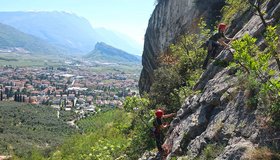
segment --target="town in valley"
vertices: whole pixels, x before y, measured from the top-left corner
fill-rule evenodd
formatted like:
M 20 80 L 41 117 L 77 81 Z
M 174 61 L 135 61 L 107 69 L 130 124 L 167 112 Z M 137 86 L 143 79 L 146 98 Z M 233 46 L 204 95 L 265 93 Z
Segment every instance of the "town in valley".
M 66 60 L 63 65 L 54 67 L 52 66 L 41 66 L 37 67 L 31 66 L 21 67 L 17 67 L 9 65 L 0 66 L 0 101 L 15 101 L 21 103 L 29 103 L 35 105 L 43 105 L 55 108 L 59 110 L 74 111 L 82 115 L 85 115 L 89 113 L 94 113 L 98 110 L 96 109 L 121 107 L 126 96 L 133 96 L 137 94 L 138 81 L 139 77 L 139 73 L 131 73 L 122 71 L 117 69 L 113 72 L 107 71 L 95 72 L 93 69 L 96 65 L 87 64 L 86 62 L 78 64 L 70 60 Z M 106 65 L 118 65 L 116 64 L 103 64 Z

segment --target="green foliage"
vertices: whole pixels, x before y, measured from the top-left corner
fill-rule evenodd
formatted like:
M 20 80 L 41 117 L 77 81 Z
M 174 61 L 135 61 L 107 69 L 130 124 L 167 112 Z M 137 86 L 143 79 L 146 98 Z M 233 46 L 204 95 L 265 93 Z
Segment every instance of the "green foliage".
M 249 4 L 248 4 L 247 0 L 226 0 L 226 5 L 223 7 L 222 11 L 223 15 L 222 21 L 228 24 L 235 18 L 243 13 L 249 8 Z
M 88 160 L 93 159 L 108 160 L 123 157 L 122 159 L 126 158 L 125 151 L 130 144 L 131 140 L 128 130 L 130 126 L 132 118 L 131 115 L 121 110 L 112 110 L 105 112 L 101 112 L 96 115 L 80 120 L 77 124 L 84 134 L 80 135 L 76 135 L 71 137 L 55 152 L 54 152 L 50 158 L 52 160 L 60 160 L 64 159 L 75 160 Z
M 148 122 L 153 116 L 153 111 L 148 108 L 148 107 L 150 104 L 150 103 L 149 99 L 145 98 L 135 97 L 126 97 L 125 101 L 124 102 L 124 109 L 131 114 L 132 114 L 134 122 L 135 123 L 131 125 L 133 125 L 137 122 L 140 122 L 141 126 L 144 126 L 145 128 L 150 127 L 148 123 Z M 131 126 L 134 127 L 136 127 L 135 126 Z
M 279 37 L 279 29 L 280 29 L 279 25 L 277 26 L 273 26 L 275 27 L 269 26 L 268 26 L 266 31 L 265 38 L 266 42 L 268 46 L 267 49 L 268 54 L 272 55 L 272 56 L 276 61 L 278 68 L 279 72 L 280 70 L 280 62 L 279 58 L 280 60 L 279 51 L 280 53 L 279 48 L 280 48 Z
M 42 152 L 42 155 L 47 156 L 53 147 L 57 146 L 63 143 L 64 139 L 68 136 L 73 133 L 78 133 L 75 129 L 70 127 L 66 122 L 56 118 L 56 110 L 48 107 L 36 106 L 22 103 L 8 102 L 0 102 L 0 150 L 1 154 L 13 155 L 25 159 L 29 159 L 33 156 L 33 153 L 38 153 Z
M 151 87 L 150 98 L 152 102 L 153 106 L 159 105 L 161 104 L 166 105 L 170 107 L 172 107 L 176 106 L 175 108 L 181 107 L 180 106 L 180 100 L 178 98 L 177 94 L 175 100 L 173 95 L 172 97 L 171 94 L 175 95 L 174 94 L 174 89 L 179 88 L 183 82 L 183 81 L 178 71 L 175 67 L 169 67 L 165 66 L 167 67 L 162 67 L 158 69 L 154 72 L 155 77 L 154 79 L 155 81 Z M 178 103 L 179 101 L 179 105 Z
M 46 66 L 46 64 L 50 66 L 61 66 L 61 65 L 64 61 L 63 57 L 60 54 L 60 57 L 53 55 L 52 56 L 46 55 L 34 55 L 15 53 L 1 53 L 0 58 L 0 65 L 6 65 L 15 67 L 16 66 L 38 66 Z
M 220 145 L 213 144 L 209 144 L 203 149 L 202 153 L 199 158 L 196 159 L 207 160 L 213 160 L 220 154 L 221 154 L 224 148 L 224 146 Z
M 60 113 L 60 119 L 64 121 L 71 121 L 77 118 L 78 115 L 72 110 L 70 111 L 61 110 Z
M 142 111 L 142 110 L 146 110 L 147 109 L 150 102 L 149 103 L 149 99 L 145 98 L 135 97 L 126 97 L 126 99 L 124 103 L 124 109 L 129 112 L 134 112 L 138 113 Z
M 130 125 L 132 116 L 128 114 L 121 110 L 111 110 L 103 113 L 99 113 L 95 115 L 82 119 L 77 122 L 78 127 L 84 132 L 87 133 L 97 132 L 101 134 L 102 135 L 106 135 L 106 129 L 112 128 L 116 128 L 120 130 L 122 130 L 128 128 Z
M 228 24 L 230 24 L 234 19 L 239 18 L 247 11 L 250 10 L 252 11 L 253 10 L 257 12 L 257 14 L 260 18 L 264 26 L 266 27 L 268 26 L 266 22 L 264 17 L 265 13 L 266 12 L 261 9 L 263 8 L 262 5 L 266 0 L 226 0 L 226 4 L 223 8 L 222 13 L 223 11 L 223 16 L 222 21 Z
M 278 42 L 279 44 L 279 37 L 277 31 L 276 32 L 278 26 L 268 26 L 267 29 L 265 36 L 265 39 L 267 43 L 268 47 L 269 48 L 267 48 L 269 52 L 273 52 L 277 51 L 277 47 L 279 46 Z
M 161 105 L 168 106 L 166 110 L 175 111 L 179 108 L 186 97 L 194 93 L 192 89 L 202 72 L 201 68 L 202 64 L 207 52 L 203 46 L 210 36 L 210 30 L 206 29 L 206 25 L 202 20 L 198 27 L 200 32 L 196 34 L 191 33 L 187 33 L 178 38 L 177 42 L 171 45 L 169 49 L 169 52 L 160 57 L 161 67 L 156 70 L 154 74 L 154 82 L 151 87 L 150 96 L 152 106 Z
M 234 58 L 237 63 L 232 63 L 231 66 L 242 68 L 239 74 L 241 75 L 239 79 L 242 81 L 244 87 L 250 90 L 253 94 L 251 100 L 253 100 L 251 104 L 258 105 L 256 104 L 261 102 L 262 106 L 269 106 L 265 109 L 268 111 L 268 115 L 271 116 L 273 124 L 276 124 L 280 122 L 279 114 L 280 112 L 280 83 L 279 72 L 275 68 L 271 67 L 271 64 L 274 63 L 273 58 L 275 59 L 275 53 L 277 53 L 277 46 L 279 45 L 278 38 L 275 27 L 268 27 L 267 30 L 265 40 L 269 47 L 264 51 L 260 51 L 255 43 L 257 39 L 246 34 L 242 39 L 234 41 L 231 46 L 235 49 Z
M 127 111 L 133 115 L 133 120 L 131 126 L 131 130 L 132 140 L 129 147 L 127 149 L 127 154 L 130 159 L 138 159 L 146 150 L 150 150 L 154 148 L 155 146 L 154 140 L 150 132 L 153 125 L 150 123 L 152 120 L 154 116 L 154 111 L 149 109 L 148 107 L 150 103 L 149 99 L 145 98 L 133 97 L 127 97 L 124 103 L 124 107 L 126 111 Z
M 246 34 L 242 39 L 234 41 L 232 44 L 232 46 L 235 50 L 234 59 L 237 60 L 239 65 L 245 69 L 248 74 L 250 74 L 251 70 L 253 70 L 255 71 L 261 68 L 266 68 L 268 63 L 269 55 L 263 54 L 259 54 L 258 46 L 255 44 L 256 40 L 256 38 L 254 38 Z M 258 63 L 259 59 L 260 60 L 265 63 Z
M 179 40 L 176 44 L 173 44 L 170 46 L 171 54 L 176 57 L 177 61 L 175 64 L 175 69 L 176 67 L 179 71 L 180 77 L 181 75 L 183 79 L 189 79 L 192 75 L 198 71 L 202 71 L 198 69 L 200 69 L 204 59 L 207 52 L 202 46 L 203 46 L 210 36 L 210 30 L 206 28 L 206 24 L 202 21 L 201 22 L 198 26 L 199 30 L 198 34 L 191 33 L 187 33 L 181 36 Z

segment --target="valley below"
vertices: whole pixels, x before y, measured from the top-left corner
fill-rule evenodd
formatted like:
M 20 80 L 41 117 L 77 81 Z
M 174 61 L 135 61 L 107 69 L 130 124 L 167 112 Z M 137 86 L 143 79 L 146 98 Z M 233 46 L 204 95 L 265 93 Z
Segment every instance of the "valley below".
M 0 129 L 1 133 L 0 144 L 0 152 L 5 155 L 11 155 L 14 157 L 27 157 L 34 154 L 31 152 L 38 151 L 43 152 L 47 154 L 63 143 L 64 139 L 83 131 L 75 125 L 80 120 L 100 112 L 118 108 L 122 108 L 125 97 L 138 94 L 138 81 L 142 65 L 133 63 L 129 64 L 106 63 L 102 62 L 88 60 L 80 57 L 52 56 L 35 56 L 27 54 L 11 53 L 0 53 L 0 109 L 1 115 L 0 120 L 1 124 Z

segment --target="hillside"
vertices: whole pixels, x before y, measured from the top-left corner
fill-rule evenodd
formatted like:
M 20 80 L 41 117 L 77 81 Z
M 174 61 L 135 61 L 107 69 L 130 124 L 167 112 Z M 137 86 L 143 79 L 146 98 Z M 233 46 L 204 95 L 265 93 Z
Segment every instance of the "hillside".
M 139 64 L 140 62 L 140 57 L 138 56 L 132 55 L 126 52 L 119 49 L 113 47 L 103 42 L 100 42 L 95 45 L 95 49 L 91 52 L 86 55 L 85 57 L 97 62 L 108 63 L 118 63 L 116 64 L 123 63 L 134 63 Z
M 89 52 L 94 49 L 94 45 L 95 45 L 97 41 L 103 41 L 111 45 L 115 45 L 118 44 L 124 50 L 137 54 L 142 53 L 138 44 L 132 41 L 128 40 L 122 36 L 117 36 L 114 32 L 102 29 L 94 29 L 91 25 L 88 20 L 75 14 L 63 12 L 54 11 L 52 12 L 0 12 L 0 23 L 6 24 L 11 26 L 23 32 L 40 38 L 62 49 L 66 50 L 70 53 L 75 53 L 84 54 Z
M 280 2 L 276 0 L 252 1 L 209 0 L 207 4 L 202 1 L 164 0 L 158 3 L 150 19 L 145 38 L 145 43 L 143 57 L 143 68 L 139 84 L 141 93 L 148 92 L 151 109 L 160 106 L 167 106 L 163 108 L 169 112 L 176 112 L 177 116 L 171 121 L 170 128 L 166 133 L 163 145 L 164 152 L 161 156 L 169 159 L 214 159 L 218 160 L 247 159 L 251 160 L 260 159 L 280 159 L 279 137 L 280 133 L 279 127 L 280 99 L 279 94 L 280 90 L 279 79 L 280 68 L 279 57 L 279 43 Z M 211 62 L 206 69 L 202 71 L 202 64 L 208 52 L 201 47 L 212 34 L 210 26 L 217 26 L 214 19 L 228 24 L 227 36 L 236 38 L 230 44 L 230 48 L 221 48 L 217 55 Z M 160 155 L 148 150 L 141 159 L 161 159 Z M 204 20 L 199 22 L 200 17 Z
M 12 27 L 0 23 L 0 48 L 5 50 L 3 51 L 9 51 L 22 53 L 26 53 L 49 54 L 61 54 L 64 52 L 43 40 L 38 38 L 31 35 L 26 34 Z
M 93 116 L 88 117 L 77 122 L 77 124 L 81 130 L 83 130 L 84 135 L 77 135 L 67 141 L 61 146 L 53 153 L 51 158 L 56 160 L 61 159 L 78 159 L 82 160 L 87 159 L 97 160 L 98 159 L 111 160 L 116 159 L 122 156 L 125 158 L 124 152 L 130 144 L 130 137 L 133 137 L 130 133 L 126 131 L 131 122 L 131 116 L 122 110 L 110 110 L 106 112 L 101 112 Z
M 11 155 L 13 154 L 19 157 L 25 157 L 22 159 L 30 159 L 29 156 L 31 156 L 31 152 L 37 150 L 42 151 L 44 150 L 46 154 L 55 148 L 57 146 L 63 143 L 65 138 L 72 134 L 77 133 L 76 129 L 71 127 L 62 119 L 57 119 L 56 114 L 57 116 L 56 110 L 45 106 L 36 106 L 28 104 L 11 102 L 0 102 L 0 122 L 0 151 L 1 155 Z

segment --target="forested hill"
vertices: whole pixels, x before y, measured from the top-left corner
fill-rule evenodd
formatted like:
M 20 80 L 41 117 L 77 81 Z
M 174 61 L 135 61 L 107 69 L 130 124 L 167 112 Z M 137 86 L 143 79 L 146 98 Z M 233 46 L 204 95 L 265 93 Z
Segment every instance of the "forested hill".
M 26 34 L 10 26 L 6 25 L 0 23 L 0 48 L 5 50 L 3 51 L 10 51 L 22 53 L 51 54 L 62 54 L 65 52 L 64 51 L 50 44 L 43 40 L 38 38 L 31 35 Z

